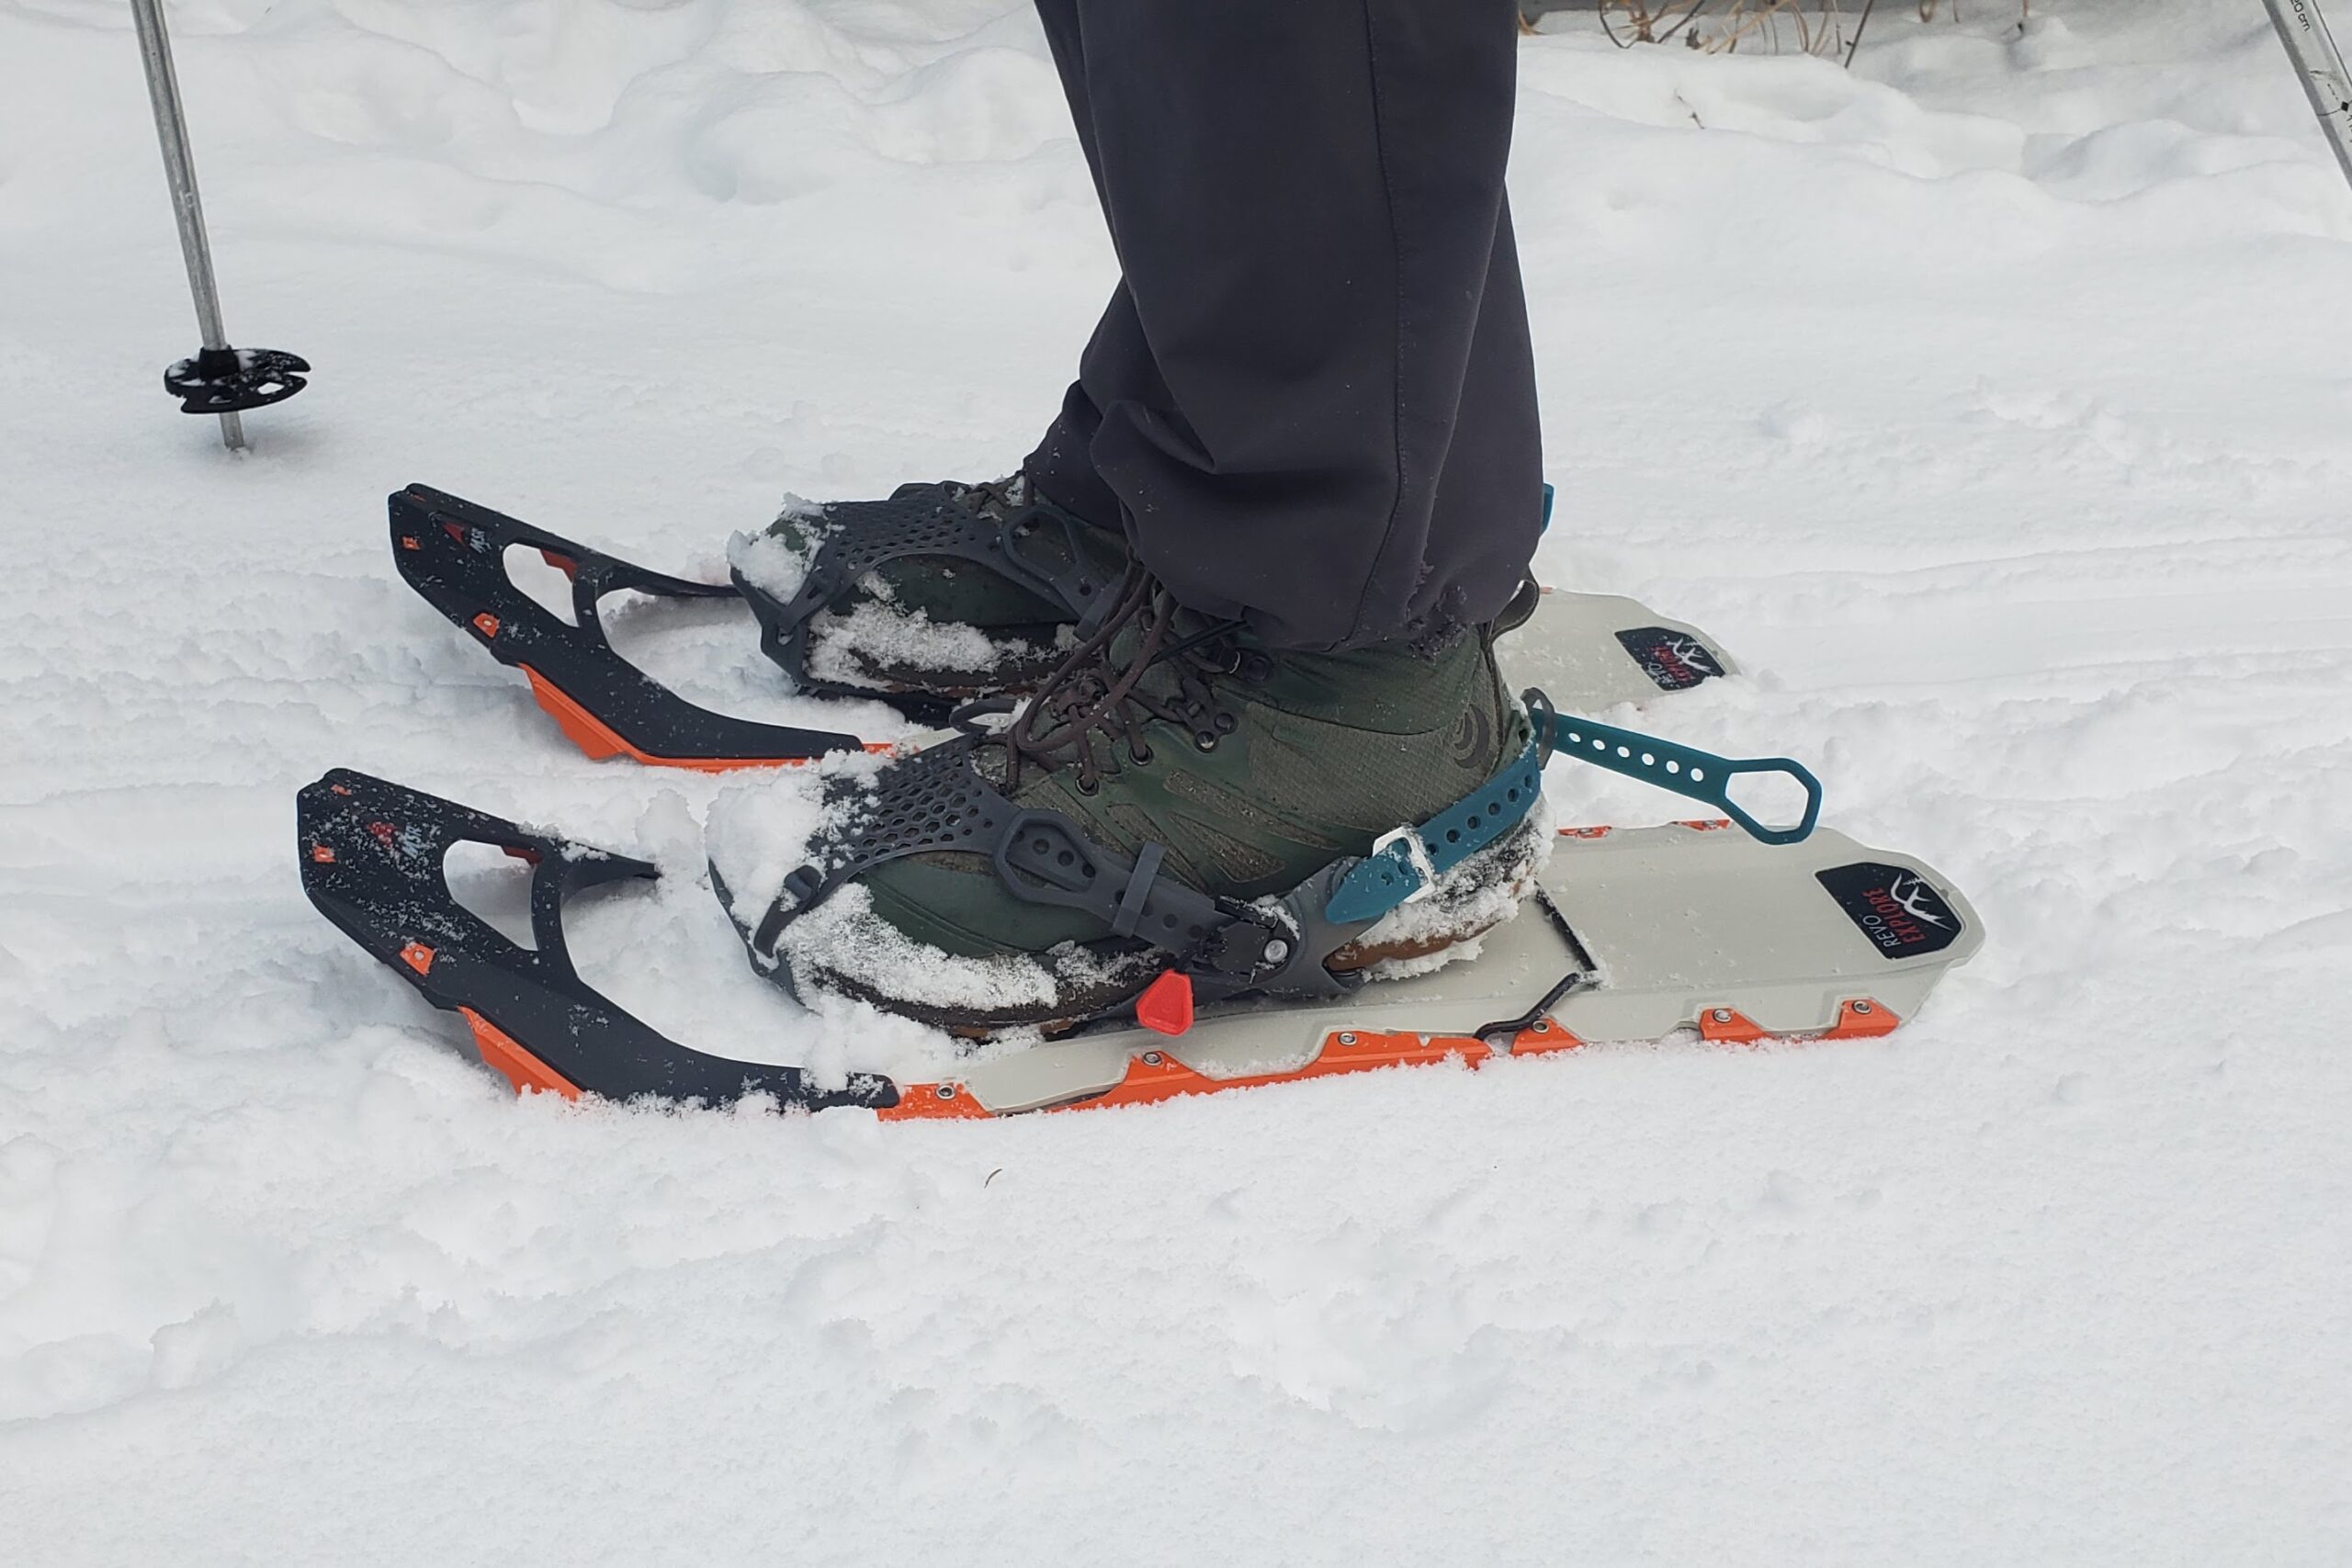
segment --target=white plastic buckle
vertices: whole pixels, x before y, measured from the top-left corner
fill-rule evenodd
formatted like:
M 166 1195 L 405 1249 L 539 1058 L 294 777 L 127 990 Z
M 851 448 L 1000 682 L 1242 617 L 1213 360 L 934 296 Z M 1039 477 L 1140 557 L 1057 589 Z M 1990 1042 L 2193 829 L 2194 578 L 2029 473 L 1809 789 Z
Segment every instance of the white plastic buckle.
M 1399 901 L 1400 905 L 1416 903 L 1429 897 L 1439 875 L 1417 827 L 1400 827 L 1384 834 L 1374 841 L 1371 852 L 1375 857 L 1384 854 L 1392 847 L 1401 842 L 1406 846 L 1406 863 L 1420 879 L 1418 886 Z

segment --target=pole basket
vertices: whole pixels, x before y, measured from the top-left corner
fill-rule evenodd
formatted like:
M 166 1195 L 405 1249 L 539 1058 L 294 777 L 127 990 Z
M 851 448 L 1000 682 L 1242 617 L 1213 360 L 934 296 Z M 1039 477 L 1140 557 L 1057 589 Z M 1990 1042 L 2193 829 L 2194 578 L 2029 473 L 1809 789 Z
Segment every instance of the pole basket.
M 164 372 L 164 384 L 168 393 L 181 400 L 182 412 L 193 414 L 225 414 L 264 407 L 288 399 L 305 387 L 310 362 L 296 355 L 277 349 L 204 348 L 195 356 L 175 362 Z

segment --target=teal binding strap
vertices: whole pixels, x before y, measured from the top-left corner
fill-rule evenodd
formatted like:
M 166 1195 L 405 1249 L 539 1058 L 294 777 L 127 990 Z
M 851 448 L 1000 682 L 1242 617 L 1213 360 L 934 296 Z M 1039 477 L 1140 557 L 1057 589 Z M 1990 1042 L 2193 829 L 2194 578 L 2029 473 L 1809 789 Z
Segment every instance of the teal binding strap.
M 1824 791 L 1816 777 L 1800 762 L 1785 758 L 1733 760 L 1623 728 L 1557 713 L 1540 691 L 1530 691 L 1522 696 L 1534 720 L 1539 739 L 1547 739 L 1553 754 L 1577 759 L 1714 807 L 1759 841 L 1775 845 L 1798 843 L 1810 836 L 1817 823 Z M 1736 775 L 1779 773 L 1793 778 L 1805 792 L 1806 803 L 1801 820 L 1792 827 L 1768 828 L 1730 798 L 1727 786 Z
M 1493 843 L 1523 819 L 1541 793 L 1543 760 L 1540 740 L 1531 740 L 1523 751 L 1481 787 L 1421 824 L 1400 828 L 1379 838 L 1370 853 L 1344 874 L 1326 905 L 1325 919 L 1340 924 L 1369 923 L 1403 904 L 1425 897 L 1438 877 Z
M 1339 924 L 1367 924 L 1399 906 L 1427 895 L 1438 877 L 1496 841 L 1525 817 L 1540 792 L 1543 765 L 1550 755 L 1570 756 L 1716 807 L 1761 842 L 1788 845 L 1807 839 L 1816 824 L 1823 791 L 1805 767 L 1789 759 L 1732 760 L 1628 730 L 1558 714 L 1540 690 L 1522 694 L 1536 737 L 1522 753 L 1481 787 L 1426 821 L 1382 835 L 1368 855 L 1345 871 L 1326 905 L 1325 919 Z M 1795 779 L 1805 791 L 1807 804 L 1801 822 L 1792 828 L 1767 828 L 1729 798 L 1726 785 L 1736 774 L 1781 773 Z

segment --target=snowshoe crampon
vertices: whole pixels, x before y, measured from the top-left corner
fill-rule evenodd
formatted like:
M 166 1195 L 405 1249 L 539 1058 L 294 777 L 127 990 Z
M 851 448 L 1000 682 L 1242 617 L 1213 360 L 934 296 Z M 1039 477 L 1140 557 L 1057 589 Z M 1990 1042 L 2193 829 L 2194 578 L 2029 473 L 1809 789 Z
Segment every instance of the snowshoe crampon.
M 804 663 L 807 604 L 780 605 L 735 583 L 703 583 L 656 572 L 420 483 L 394 493 L 389 501 L 393 558 L 403 581 L 501 662 L 522 671 L 537 703 L 587 756 L 707 771 L 777 766 L 839 750 L 890 749 L 851 733 L 759 723 L 699 707 L 638 668 L 613 647 L 597 615 L 597 604 L 609 594 L 630 591 L 660 599 L 741 601 L 760 619 L 762 648 L 787 670 Z M 1710 637 L 1628 598 L 1545 591 L 1503 645 L 1515 679 L 1555 692 L 1571 707 L 1586 710 L 1655 698 L 1736 672 L 1733 661 Z M 567 622 L 524 592 L 506 571 L 506 551 L 515 545 L 535 550 L 571 580 L 573 616 Z M 861 693 L 892 704 L 917 725 L 944 724 L 953 704 L 904 694 Z

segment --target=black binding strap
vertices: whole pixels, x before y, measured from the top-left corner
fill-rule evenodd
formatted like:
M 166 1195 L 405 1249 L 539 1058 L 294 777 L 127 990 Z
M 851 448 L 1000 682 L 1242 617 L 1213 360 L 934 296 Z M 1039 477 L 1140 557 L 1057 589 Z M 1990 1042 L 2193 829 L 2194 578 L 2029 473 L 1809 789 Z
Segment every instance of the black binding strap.
M 1008 801 L 972 765 L 978 742 L 967 738 L 940 743 L 893 763 L 871 782 L 833 780 L 830 801 L 842 817 L 810 845 L 811 860 L 785 877 L 781 894 L 752 930 L 749 945 L 763 963 L 774 963 L 784 929 L 852 879 L 883 863 L 922 853 L 960 850 L 987 857 L 1003 884 L 1023 900 L 1080 910 L 1100 921 L 1106 931 L 1177 954 L 1189 965 L 1238 985 L 1261 981 L 1297 950 L 1296 925 L 1268 910 L 1203 894 L 1165 874 L 1165 846 L 1148 842 L 1134 860 L 1091 840 L 1078 823 L 1060 811 L 1023 809 Z
M 1144 914 L 1145 905 L 1165 853 L 1164 846 L 1156 840 L 1142 845 L 1120 897 L 1111 923 L 1112 935 L 1122 938 L 1132 937 Z
M 1091 840 L 1080 825 L 1059 811 L 1020 810 L 1001 830 L 991 856 L 1001 879 L 1023 900 L 1080 910 L 1102 923 L 1112 936 L 1138 940 L 1219 973 L 1248 974 L 1257 966 L 1259 950 L 1283 931 L 1273 919 L 1246 907 L 1203 894 L 1163 874 L 1165 846 L 1155 841 L 1144 843 L 1134 861 Z M 1255 944 L 1229 940 L 1238 922 L 1258 936 Z

